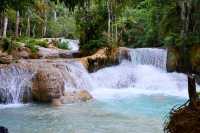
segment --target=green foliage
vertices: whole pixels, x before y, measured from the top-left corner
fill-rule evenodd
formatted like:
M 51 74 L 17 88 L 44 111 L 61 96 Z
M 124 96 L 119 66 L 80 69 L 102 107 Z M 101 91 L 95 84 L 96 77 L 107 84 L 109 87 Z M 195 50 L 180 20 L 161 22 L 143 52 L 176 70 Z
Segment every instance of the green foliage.
M 105 46 L 106 44 L 106 40 L 104 34 L 107 30 L 107 11 L 106 7 L 102 6 L 100 7 L 95 7 L 89 10 L 82 10 L 77 12 L 76 14 L 77 30 L 80 35 L 80 45 L 83 50 L 90 50 L 92 51 Z
M 13 50 L 19 47 L 19 44 L 15 42 L 17 41 L 10 39 L 12 38 L 5 38 L 1 40 L 0 41 L 0 46 L 3 50 L 5 52 L 11 53 L 12 51 Z
M 61 49 L 66 49 L 64 50 L 69 49 L 68 44 L 68 42 L 59 42 L 57 46 L 57 47 Z
M 26 47 L 31 49 L 32 54 L 33 53 L 37 53 L 38 51 L 38 47 L 37 46 L 30 43 L 29 43 L 25 45 L 27 46 Z
M 20 42 L 27 44 L 34 45 L 35 46 L 39 46 L 47 48 L 48 47 L 48 43 L 47 40 L 36 39 L 27 37 L 20 37 L 22 38 L 18 38 L 17 41 Z
M 123 32 L 122 34 L 122 38 L 126 46 L 137 47 L 156 47 L 172 45 L 181 46 L 183 43 L 187 45 L 200 44 L 200 31 L 199 26 L 195 26 L 200 24 L 200 12 L 197 8 L 199 8 L 200 3 L 193 4 L 193 8 L 191 16 L 191 24 L 189 25 L 190 29 L 187 39 L 181 39 L 181 32 L 183 28 L 183 23 L 181 19 L 181 10 L 180 3 L 176 0 L 139 0 L 133 4 L 134 6 L 130 4 L 125 10 L 121 19 L 123 20 L 123 24 L 121 28 Z M 191 2 L 195 3 L 195 0 Z
M 89 3 L 89 0 L 59 0 L 59 1 L 64 2 L 65 6 L 69 8 L 69 10 L 74 10 L 76 6 L 83 7 L 85 7 L 85 3 Z M 57 0 L 51 0 L 56 2 L 57 2 Z
M 38 51 L 38 46 L 44 47 L 47 48 L 48 47 L 48 43 L 47 40 L 36 39 L 27 37 L 20 37 L 22 38 L 18 38 L 17 41 L 18 42 L 25 43 L 26 45 L 25 46 L 31 49 L 32 52 L 35 53 Z
M 174 33 L 172 33 L 168 35 L 164 38 L 164 42 L 165 46 L 177 46 L 181 45 L 181 40 L 180 36 Z
M 103 47 L 123 46 L 134 47 L 149 47 L 172 46 L 174 45 L 182 47 L 183 43 L 187 45 L 200 44 L 200 0 L 191 0 L 192 11 L 190 17 L 191 23 L 189 23 L 189 30 L 186 38 L 183 38 L 181 32 L 183 29 L 183 22 L 181 16 L 182 7 L 180 3 L 185 2 L 178 0 L 100 0 L 35 0 L 14 0 L 0 0 L 0 11 L 2 20 L 6 15 L 8 18 L 8 25 L 7 34 L 10 38 L 15 34 L 16 20 L 16 11 L 20 10 L 20 18 L 19 31 L 22 36 L 26 36 L 34 38 L 48 37 L 51 38 L 57 37 L 74 38 L 80 38 L 80 45 L 83 50 L 91 51 Z M 46 43 L 28 39 L 31 45 L 39 45 L 45 47 L 47 47 Z M 3 29 L 3 20 L 0 28 Z
M 71 16 L 61 16 L 57 18 L 57 21 L 54 20 L 48 21 L 47 37 L 58 37 L 73 38 L 77 37 L 76 32 L 76 27 L 75 23 L 76 23 L 74 18 Z

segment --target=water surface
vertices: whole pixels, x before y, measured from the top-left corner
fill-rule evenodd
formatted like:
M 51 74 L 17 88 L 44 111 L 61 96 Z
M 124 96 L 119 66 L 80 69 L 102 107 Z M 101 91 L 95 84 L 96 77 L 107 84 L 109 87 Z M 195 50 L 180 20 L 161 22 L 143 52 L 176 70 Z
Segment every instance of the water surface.
M 45 105 L 34 105 L 36 104 L 25 105 L 21 107 L 10 108 L 10 107 L 0 109 L 0 125 L 8 127 L 11 133 L 163 133 L 163 124 L 167 114 L 174 105 L 181 104 L 184 102 L 184 99 L 180 99 L 175 97 L 170 97 L 155 95 L 150 96 L 138 95 L 138 96 L 126 98 L 127 99 L 106 99 L 99 101 L 95 100 L 87 103 L 70 104 L 59 107 L 53 107 Z

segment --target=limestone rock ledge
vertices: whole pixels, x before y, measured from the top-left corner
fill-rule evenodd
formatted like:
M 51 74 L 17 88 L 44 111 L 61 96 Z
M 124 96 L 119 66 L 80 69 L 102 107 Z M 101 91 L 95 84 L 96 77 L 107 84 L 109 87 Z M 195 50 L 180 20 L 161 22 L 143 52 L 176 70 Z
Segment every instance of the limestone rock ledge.
M 102 68 L 114 65 L 118 65 L 122 59 L 125 59 L 130 60 L 129 53 L 129 49 L 124 47 L 120 47 L 118 48 L 114 48 L 112 49 L 106 48 L 98 50 L 96 53 L 90 56 L 85 57 L 78 59 L 80 63 L 82 63 L 89 72 L 94 72 Z
M 77 59 L 60 59 L 62 58 L 56 59 L 26 59 L 29 55 L 28 49 L 23 48 L 19 51 L 24 51 L 22 55 L 25 59 L 18 60 L 14 63 L 8 64 L 0 64 L 0 77 L 2 70 L 8 69 L 8 71 L 13 78 L 18 77 L 22 74 L 27 74 L 31 73 L 33 76 L 31 83 L 32 83 L 31 90 L 31 96 L 33 100 L 38 102 L 45 103 L 51 103 L 54 105 L 62 105 L 62 103 L 84 102 L 92 99 L 92 95 L 84 88 L 77 88 L 77 90 L 69 91 L 66 92 L 66 90 L 71 90 L 65 87 L 66 82 L 73 84 L 75 84 L 73 79 L 70 74 L 70 68 L 69 71 L 66 65 L 69 62 L 78 61 L 84 65 L 89 72 L 93 72 L 98 70 L 107 66 L 115 65 L 119 64 L 122 59 L 129 59 L 129 49 L 125 48 L 108 49 L 108 48 L 101 49 L 95 54 L 90 56 Z M 19 101 L 27 102 L 31 102 L 27 100 L 30 97 L 28 93 L 24 93 Z M 8 88 L 0 88 L 1 89 L 10 89 Z M 4 81 L 0 81 L 0 83 L 2 82 Z M 0 93 L 2 92 L 4 91 L 0 91 Z M 25 101 L 22 99 L 26 99 Z

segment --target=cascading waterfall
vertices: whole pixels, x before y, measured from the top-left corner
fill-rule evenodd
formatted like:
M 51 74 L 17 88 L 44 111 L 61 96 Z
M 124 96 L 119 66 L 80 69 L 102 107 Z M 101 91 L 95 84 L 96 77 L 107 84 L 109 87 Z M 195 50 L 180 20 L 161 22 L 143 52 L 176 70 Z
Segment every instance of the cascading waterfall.
M 125 59 L 121 61 L 120 65 L 105 68 L 93 73 L 89 74 L 82 64 L 75 61 L 61 62 L 61 66 L 65 66 L 59 70 L 63 73 L 65 80 L 65 87 L 67 91 L 77 89 L 85 89 L 89 90 L 95 99 L 113 98 L 126 97 L 135 95 L 139 94 L 150 95 L 156 94 L 167 95 L 182 97 L 187 97 L 187 79 L 186 75 L 179 73 L 166 73 L 167 51 L 163 49 L 141 48 L 143 49 L 130 49 L 129 52 L 131 61 Z M 35 74 L 32 72 L 30 72 L 24 69 L 17 68 L 16 65 L 8 68 L 0 68 L 0 103 L 18 103 L 22 101 L 25 93 L 30 95 L 31 85 L 31 80 Z M 199 88 L 199 86 L 196 87 Z
M 94 78 L 93 79 L 100 89 L 94 89 L 92 92 L 93 96 L 100 100 L 106 98 L 115 98 L 126 97 L 140 94 L 147 95 L 153 95 L 157 94 L 162 95 L 176 96 L 186 98 L 188 94 L 187 93 L 187 78 L 185 74 L 177 73 L 167 73 L 166 67 L 167 57 L 167 50 L 163 49 L 142 48 L 140 49 L 130 49 L 129 54 L 132 62 L 123 60 L 120 65 L 102 69 L 90 75 Z M 198 85 L 197 88 L 200 88 Z
M 137 48 L 139 49 L 134 49 L 130 50 L 130 54 L 132 62 L 135 65 L 150 65 L 154 66 L 158 68 L 161 68 L 162 70 L 166 70 L 167 54 L 167 50 L 163 49 L 149 48 Z
M 159 133 L 163 132 L 162 124 L 162 120 L 174 105 L 182 104 L 187 96 L 187 79 L 186 75 L 179 73 L 167 73 L 165 65 L 166 63 L 166 51 L 162 49 L 130 49 L 129 53 L 131 61 L 129 60 L 122 59 L 120 65 L 105 68 L 93 73 L 88 73 L 86 69 L 79 62 L 73 61 L 57 61 L 51 64 L 59 69 L 65 80 L 65 86 L 67 91 L 77 89 L 88 89 L 96 100 L 93 101 L 86 104 L 75 104 L 58 108 L 52 108 L 45 106 L 30 106 L 23 108 L 10 109 L 14 105 L 4 105 L 0 105 L 0 124 L 8 128 L 10 132 L 21 133 L 27 133 L 27 131 L 34 133 L 39 132 L 43 133 L 52 132 L 58 132 L 62 133 L 67 132 L 83 132 L 92 133 L 95 131 L 105 133 L 110 132 L 139 133 L 143 132 L 154 133 Z M 31 78 L 34 73 L 24 70 L 23 67 L 19 68 L 13 65 L 13 67 L 3 68 L 0 69 L 0 88 L 5 88 L 0 90 L 0 100 L 2 100 L 2 96 L 10 103 L 16 103 L 21 102 L 23 91 L 29 88 Z M 116 125 L 121 128 L 116 129 Z M 7 93 L 1 93 L 2 90 Z M 5 108 L 9 106 L 9 110 Z M 21 126 L 16 126 L 16 123 Z
M 0 103 L 9 104 L 16 104 L 24 102 L 29 102 L 31 101 L 31 97 L 32 79 L 34 78 L 35 72 L 32 72 L 16 65 L 12 65 L 11 67 L 5 68 L 0 69 Z M 93 85 L 91 79 L 91 78 L 84 66 L 79 63 L 80 62 L 72 61 L 69 61 L 65 62 L 58 62 L 53 65 L 61 66 L 59 69 L 63 75 L 63 76 L 65 83 L 65 87 L 66 91 L 72 91 L 78 89 L 84 89 L 89 90 L 95 87 Z
M 0 103 L 4 103 L 6 104 L 11 103 L 16 104 L 21 102 L 22 101 L 27 101 L 27 102 L 32 99 L 28 99 L 31 98 L 30 93 L 32 85 L 31 80 L 33 77 L 33 73 L 27 70 L 18 68 L 18 67 L 14 65 L 8 68 L 3 69 L 2 67 L 0 70 Z
M 93 88 L 94 88 L 94 84 L 92 84 L 92 80 L 86 69 L 85 69 L 83 65 L 78 62 L 72 61 L 71 62 L 65 63 L 64 64 L 65 67 L 64 72 L 65 76 L 68 76 L 65 78 L 68 78 L 65 83 L 65 87 L 67 91 L 77 89 L 84 89 L 89 90 Z M 70 76 L 70 81 L 69 79 Z

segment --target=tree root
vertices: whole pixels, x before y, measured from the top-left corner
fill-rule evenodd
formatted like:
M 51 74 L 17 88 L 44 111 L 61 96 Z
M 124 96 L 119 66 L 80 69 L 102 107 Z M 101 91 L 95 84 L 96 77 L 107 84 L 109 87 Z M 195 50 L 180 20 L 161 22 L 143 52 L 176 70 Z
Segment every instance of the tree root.
M 189 101 L 187 102 L 181 106 L 177 108 L 178 107 L 174 107 L 171 111 L 168 119 L 165 123 L 164 132 L 167 133 L 200 133 L 200 102 L 199 102 L 196 104 L 197 106 L 195 109 L 190 107 L 189 105 Z

